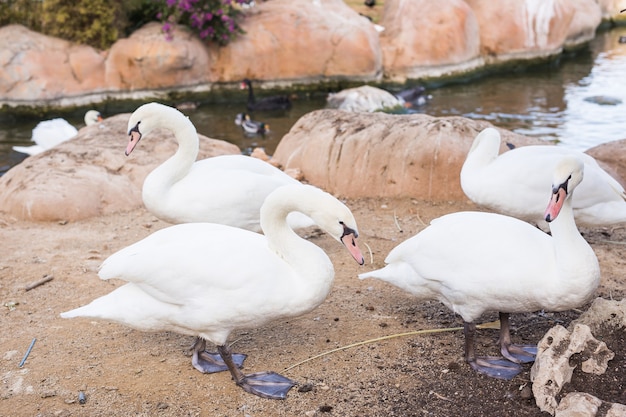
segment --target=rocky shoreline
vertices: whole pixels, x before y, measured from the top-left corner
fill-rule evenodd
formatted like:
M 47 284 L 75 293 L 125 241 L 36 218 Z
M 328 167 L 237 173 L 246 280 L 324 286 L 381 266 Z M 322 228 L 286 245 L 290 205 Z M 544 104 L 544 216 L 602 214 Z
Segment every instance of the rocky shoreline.
M 558 57 L 563 51 L 583 45 L 594 37 L 596 31 L 603 23 L 618 24 L 624 20 L 618 11 L 626 7 L 625 0 L 530 2 L 507 1 L 495 3 L 483 0 L 446 0 L 442 2 L 386 0 L 379 24 L 385 29 L 380 32 L 374 24 L 341 0 L 324 0 L 316 3 L 306 0 L 274 0 L 259 3 L 247 12 L 242 24 L 245 34 L 225 47 L 207 45 L 183 28 L 177 28 L 171 41 L 166 40 L 158 23 L 150 23 L 103 51 L 33 32 L 18 24 L 0 27 L 0 63 L 0 112 L 13 113 L 40 112 L 44 109 L 79 107 L 98 103 L 123 100 L 163 100 L 197 94 L 226 95 L 237 88 L 243 78 L 252 78 L 259 89 L 289 89 L 297 91 L 311 91 L 324 86 L 348 87 L 364 83 L 376 85 L 400 84 L 452 79 L 521 63 L 529 65 Z

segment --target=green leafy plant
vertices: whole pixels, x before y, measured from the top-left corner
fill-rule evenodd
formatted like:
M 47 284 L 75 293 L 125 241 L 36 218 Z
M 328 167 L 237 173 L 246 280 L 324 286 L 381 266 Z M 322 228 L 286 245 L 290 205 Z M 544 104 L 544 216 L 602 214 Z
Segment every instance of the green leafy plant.
M 43 2 L 42 19 L 42 32 L 46 34 L 104 49 L 108 48 L 118 38 L 119 28 L 118 23 L 122 14 L 121 0 L 47 0 Z

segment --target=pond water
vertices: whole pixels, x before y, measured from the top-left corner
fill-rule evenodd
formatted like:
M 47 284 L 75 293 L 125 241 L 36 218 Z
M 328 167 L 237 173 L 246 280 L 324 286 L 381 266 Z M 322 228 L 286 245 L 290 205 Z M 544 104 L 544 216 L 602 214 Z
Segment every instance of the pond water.
M 495 125 L 526 135 L 556 142 L 561 146 L 584 150 L 602 143 L 626 138 L 625 120 L 626 110 L 626 43 L 620 43 L 620 37 L 626 37 L 626 26 L 600 32 L 586 48 L 562 56 L 558 61 L 529 68 L 493 74 L 440 86 L 428 85 L 428 91 L 434 98 L 419 111 L 434 116 L 446 116 L 455 115 L 489 121 Z M 264 137 L 247 137 L 234 122 L 237 113 L 245 111 L 246 93 L 242 91 L 238 100 L 228 103 L 203 104 L 194 110 L 186 111 L 200 133 L 212 138 L 223 139 L 236 144 L 244 151 L 260 145 L 271 155 L 280 140 L 301 116 L 325 105 L 325 94 L 320 93 L 294 100 L 293 108 L 289 112 L 274 114 L 255 114 L 254 118 L 269 124 L 272 132 Z M 39 121 L 4 117 L 0 122 L 0 175 L 23 160 L 26 156 L 11 150 L 14 145 L 29 146 L 32 127 Z M 49 118 L 62 116 L 76 126 L 83 126 L 82 111 L 64 115 L 48 115 Z M 115 113 L 100 108 L 105 118 Z

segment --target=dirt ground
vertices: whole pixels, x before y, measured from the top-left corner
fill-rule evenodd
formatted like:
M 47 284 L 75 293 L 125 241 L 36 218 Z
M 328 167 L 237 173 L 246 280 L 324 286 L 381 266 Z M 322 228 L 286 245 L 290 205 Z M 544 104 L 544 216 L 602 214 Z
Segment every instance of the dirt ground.
M 360 245 L 366 258 L 365 266 L 358 266 L 337 242 L 310 229 L 308 238 L 326 250 L 335 265 L 336 277 L 332 292 L 322 306 L 303 316 L 232 334 L 233 350 L 248 354 L 244 372 L 275 370 L 299 382 L 283 401 L 262 399 L 244 392 L 233 383 L 228 373 L 201 374 L 192 367 L 188 351 L 193 338 L 172 333 L 143 333 L 116 324 L 80 319 L 60 319 L 59 313 L 83 305 L 122 283 L 100 281 L 95 272 L 105 257 L 167 225 L 142 209 L 79 222 L 59 223 L 29 223 L 0 218 L 0 311 L 2 334 L 0 338 L 0 416 L 496 416 L 541 416 L 530 391 L 529 366 L 510 382 L 491 379 L 473 372 L 463 361 L 463 334 L 457 330 L 434 334 L 399 336 L 329 353 L 299 365 L 301 361 L 334 349 L 367 340 L 419 330 L 461 327 L 462 321 L 438 302 L 420 302 L 393 286 L 374 280 L 359 281 L 356 274 L 382 266 L 384 258 L 391 248 L 420 230 L 432 219 L 449 212 L 475 208 L 472 204 L 419 202 L 409 199 L 347 201 L 360 225 Z M 603 277 L 597 296 L 622 300 L 626 289 L 623 272 L 626 261 L 626 229 L 618 227 L 582 231 L 599 256 Z M 626 346 L 623 333 L 599 335 L 616 354 L 605 375 L 593 377 L 576 371 L 565 391 L 586 390 L 605 401 L 626 403 Z M 586 308 L 560 313 L 512 315 L 513 337 L 516 342 L 535 343 L 556 323 L 567 325 Z M 478 353 L 496 354 L 497 330 L 479 330 Z M 26 292 L 24 288 L 48 275 L 54 279 Z M 36 342 L 22 369 L 19 365 L 34 337 Z M 483 316 L 485 322 L 496 320 L 496 313 Z M 79 402 L 79 391 L 85 394 L 84 403 Z

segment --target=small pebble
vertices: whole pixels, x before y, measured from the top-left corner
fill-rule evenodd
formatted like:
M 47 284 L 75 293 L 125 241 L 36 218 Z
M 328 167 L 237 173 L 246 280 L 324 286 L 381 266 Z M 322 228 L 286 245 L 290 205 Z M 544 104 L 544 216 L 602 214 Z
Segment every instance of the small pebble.
M 332 406 L 324 405 L 319 407 L 319 411 L 323 413 L 327 413 L 331 412 L 333 408 Z
M 301 393 L 309 392 L 313 390 L 313 385 L 308 383 L 302 385 L 298 388 L 298 392 L 303 392 Z

